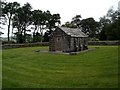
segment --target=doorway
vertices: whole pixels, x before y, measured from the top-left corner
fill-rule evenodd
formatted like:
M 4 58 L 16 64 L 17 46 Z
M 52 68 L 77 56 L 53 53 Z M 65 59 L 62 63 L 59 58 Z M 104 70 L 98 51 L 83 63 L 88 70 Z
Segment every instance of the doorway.
M 56 51 L 62 51 L 62 38 L 63 37 L 60 36 L 56 37 L 55 45 L 56 49 Z

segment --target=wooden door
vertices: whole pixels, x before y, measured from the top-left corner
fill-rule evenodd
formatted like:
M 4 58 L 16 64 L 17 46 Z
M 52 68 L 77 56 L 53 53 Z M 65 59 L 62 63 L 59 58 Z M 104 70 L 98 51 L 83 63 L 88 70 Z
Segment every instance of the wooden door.
M 56 46 L 56 51 L 62 51 L 62 38 L 63 37 L 59 36 L 57 38 L 56 36 L 56 41 L 55 48 Z

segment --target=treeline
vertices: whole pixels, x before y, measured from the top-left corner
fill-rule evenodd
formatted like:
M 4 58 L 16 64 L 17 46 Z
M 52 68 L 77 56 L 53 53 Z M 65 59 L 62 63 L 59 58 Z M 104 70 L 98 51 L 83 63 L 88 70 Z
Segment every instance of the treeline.
M 81 28 L 81 30 L 89 36 L 91 40 L 120 40 L 120 10 L 113 10 L 113 7 L 111 7 L 108 11 L 106 15 L 102 17 L 101 16 L 99 21 L 95 21 L 94 18 L 90 17 L 91 18 L 81 19 L 82 18 L 81 15 L 77 15 L 74 17 L 73 17 L 71 21 L 69 21 L 62 25 L 62 26 L 72 28 Z
M 32 10 L 32 5 L 31 7 L 30 3 L 27 3 L 22 6 L 17 2 L 1 2 L 2 12 L 2 14 L 0 24 L 1 24 L 5 25 L 4 24 L 8 23 L 8 41 L 10 41 L 10 32 L 15 35 L 14 36 L 13 38 L 16 39 L 17 43 L 35 42 L 49 41 L 48 40 L 48 35 L 53 31 L 51 30 L 55 28 L 55 26 L 60 24 L 60 14 L 56 13 L 58 14 L 50 14 L 52 13 L 48 10 L 46 11 L 38 10 L 40 9 L 36 10 Z M 43 34 L 44 32 L 42 31 L 47 30 L 45 33 L 45 34 Z M 33 33 L 31 36 L 30 32 L 33 31 Z
M 49 40 L 49 36 L 51 33 L 55 28 L 55 27 L 60 25 L 60 18 L 61 18 L 59 13 L 55 14 L 50 14 L 52 13 L 48 10 L 46 11 L 38 10 L 33 10 L 31 5 L 29 4 L 31 3 L 27 3 L 22 6 L 17 2 L 8 2 L 2 1 L 1 4 L 2 12 L 2 16 L 0 16 L 0 24 L 9 26 L 8 27 L 8 41 L 10 41 L 10 31 L 14 37 L 11 37 L 17 41 L 17 43 L 36 42 L 48 42 Z M 62 26 L 72 28 L 80 28 L 83 32 L 87 34 L 91 40 L 120 40 L 120 10 L 115 10 L 112 8 L 110 8 L 105 16 L 102 17 L 101 16 L 99 21 L 95 21 L 94 18 L 90 17 L 85 19 L 82 19 L 81 15 L 77 15 L 73 17 L 71 21 L 69 21 L 62 25 Z M 4 33 L 0 32 L 0 35 Z M 1 30 L 3 28 L 1 27 L 0 27 Z

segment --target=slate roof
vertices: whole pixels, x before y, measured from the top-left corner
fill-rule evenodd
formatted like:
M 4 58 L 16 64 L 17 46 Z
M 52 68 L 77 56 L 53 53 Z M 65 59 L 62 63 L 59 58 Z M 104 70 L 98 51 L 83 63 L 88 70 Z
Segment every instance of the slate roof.
M 75 28 L 71 28 L 61 27 L 57 27 L 59 28 L 68 35 L 70 35 L 72 37 L 89 37 L 79 29 Z

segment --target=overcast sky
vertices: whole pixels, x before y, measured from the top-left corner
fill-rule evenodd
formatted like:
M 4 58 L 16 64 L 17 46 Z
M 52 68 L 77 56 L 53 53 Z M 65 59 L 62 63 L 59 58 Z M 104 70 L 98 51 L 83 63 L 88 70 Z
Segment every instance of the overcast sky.
M 94 17 L 96 19 L 94 20 L 99 20 L 99 18 L 106 14 L 106 13 L 111 6 L 113 6 L 116 10 L 118 3 L 119 0 L 7 0 L 5 1 L 11 2 L 16 1 L 20 3 L 22 5 L 26 3 L 27 2 L 29 2 L 33 8 L 34 9 L 39 9 L 44 11 L 49 10 L 50 10 L 51 13 L 59 13 L 61 16 L 61 22 L 63 23 L 67 21 L 70 21 L 72 17 L 78 14 L 79 14 L 83 17 L 82 18 Z
M 23 5 L 27 2 L 30 3 L 33 9 L 39 9 L 43 11 L 49 10 L 52 14 L 59 13 L 61 17 L 61 22 L 62 24 L 68 21 L 71 21 L 71 18 L 76 15 L 80 14 L 82 17 L 82 19 L 92 17 L 97 21 L 99 21 L 99 18 L 103 16 L 104 14 L 105 16 L 107 12 L 110 7 L 113 6 L 115 10 L 118 8 L 118 3 L 120 0 L 5 0 L 8 2 L 12 2 L 16 1 L 22 5 Z

